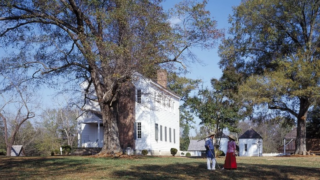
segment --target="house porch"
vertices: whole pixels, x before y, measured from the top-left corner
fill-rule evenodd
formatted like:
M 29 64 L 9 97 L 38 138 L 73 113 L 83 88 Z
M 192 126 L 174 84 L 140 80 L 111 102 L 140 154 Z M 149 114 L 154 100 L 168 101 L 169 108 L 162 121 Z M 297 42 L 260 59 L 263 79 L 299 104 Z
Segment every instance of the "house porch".
M 78 143 L 78 148 L 102 148 L 103 144 L 103 129 L 102 121 L 96 121 L 94 122 L 85 122 L 79 123 Z

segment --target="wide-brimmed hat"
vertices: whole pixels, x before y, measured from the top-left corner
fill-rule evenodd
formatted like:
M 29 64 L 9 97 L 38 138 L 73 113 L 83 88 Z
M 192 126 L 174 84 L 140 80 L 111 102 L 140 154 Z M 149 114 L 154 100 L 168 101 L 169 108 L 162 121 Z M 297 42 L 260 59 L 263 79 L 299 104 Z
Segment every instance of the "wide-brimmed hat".
M 228 135 L 229 138 L 234 140 L 235 142 L 236 140 L 236 139 L 234 135 Z
M 215 136 L 215 134 L 216 133 L 213 132 L 209 133 L 209 135 L 207 137 Z

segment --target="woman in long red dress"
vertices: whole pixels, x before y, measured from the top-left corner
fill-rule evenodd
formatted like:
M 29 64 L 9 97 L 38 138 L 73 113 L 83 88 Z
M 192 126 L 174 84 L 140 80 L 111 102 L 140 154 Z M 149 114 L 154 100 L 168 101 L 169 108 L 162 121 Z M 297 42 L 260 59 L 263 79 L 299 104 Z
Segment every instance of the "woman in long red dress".
M 227 147 L 227 153 L 224 166 L 224 169 L 237 169 L 236 156 L 235 151 L 236 153 L 236 144 L 235 142 L 236 138 L 232 135 L 228 135 L 229 139 Z

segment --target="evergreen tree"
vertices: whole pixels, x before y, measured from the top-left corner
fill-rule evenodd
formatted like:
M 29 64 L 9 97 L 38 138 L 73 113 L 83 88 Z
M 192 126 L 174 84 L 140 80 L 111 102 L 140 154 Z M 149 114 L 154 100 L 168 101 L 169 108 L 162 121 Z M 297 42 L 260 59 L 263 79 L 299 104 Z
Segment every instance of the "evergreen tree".
M 230 32 L 231 36 L 224 40 L 219 49 L 219 53 L 221 58 L 220 65 L 223 70 L 224 77 L 231 79 L 237 87 L 236 89 L 245 105 L 256 106 L 264 106 L 283 116 L 290 116 L 296 118 L 297 124 L 297 133 L 295 154 L 306 154 L 306 122 L 308 113 L 308 109 L 318 101 L 320 97 L 319 93 L 320 65 L 319 59 L 320 55 L 319 45 L 320 41 L 319 36 L 320 16 L 319 12 L 320 8 L 320 2 L 312 0 L 289 0 L 285 1 L 279 0 L 248 0 L 242 2 L 240 6 L 234 8 L 234 14 L 229 18 L 232 25 Z
M 201 81 L 199 80 L 194 80 L 183 77 L 178 76 L 176 73 L 170 73 L 168 76 L 168 88 L 174 92 L 181 97 L 180 102 L 181 100 L 181 104 L 179 109 L 180 111 L 180 129 L 182 129 L 182 134 L 180 140 L 180 149 L 183 150 L 187 150 L 190 143 L 189 133 L 193 123 L 194 123 L 193 110 L 189 100 L 190 98 L 190 93 L 195 90 L 196 90 L 198 86 Z
M 197 115 L 201 121 L 200 125 L 201 124 L 206 128 L 207 134 L 213 131 L 217 132 L 222 132 L 224 128 L 228 128 L 232 132 L 237 132 L 237 122 L 246 115 L 240 111 L 241 104 L 238 102 L 228 97 L 231 97 L 228 91 L 229 89 L 224 86 L 224 83 L 219 81 L 213 78 L 211 81 L 212 86 L 212 90 L 208 89 L 203 89 L 199 90 L 198 95 L 193 97 L 189 99 L 189 103 L 192 104 L 192 107 Z
M 307 121 L 306 129 L 307 133 L 307 138 L 316 138 L 320 139 L 320 116 L 319 112 L 320 110 L 320 106 L 315 106 L 309 113 Z
M 180 139 L 180 150 L 183 151 L 187 151 L 190 143 L 190 136 L 189 138 L 190 134 L 189 136 L 190 126 L 187 124 L 186 124 L 181 128 L 183 129 L 181 138 Z

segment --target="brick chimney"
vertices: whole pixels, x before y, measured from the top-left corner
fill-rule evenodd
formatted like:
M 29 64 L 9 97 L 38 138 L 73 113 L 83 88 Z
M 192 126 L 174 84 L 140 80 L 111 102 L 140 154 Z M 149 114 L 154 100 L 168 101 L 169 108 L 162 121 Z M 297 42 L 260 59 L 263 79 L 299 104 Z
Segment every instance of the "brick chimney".
M 167 88 L 167 71 L 163 69 L 159 69 L 161 70 L 157 70 L 157 83 L 161 85 L 162 87 Z

